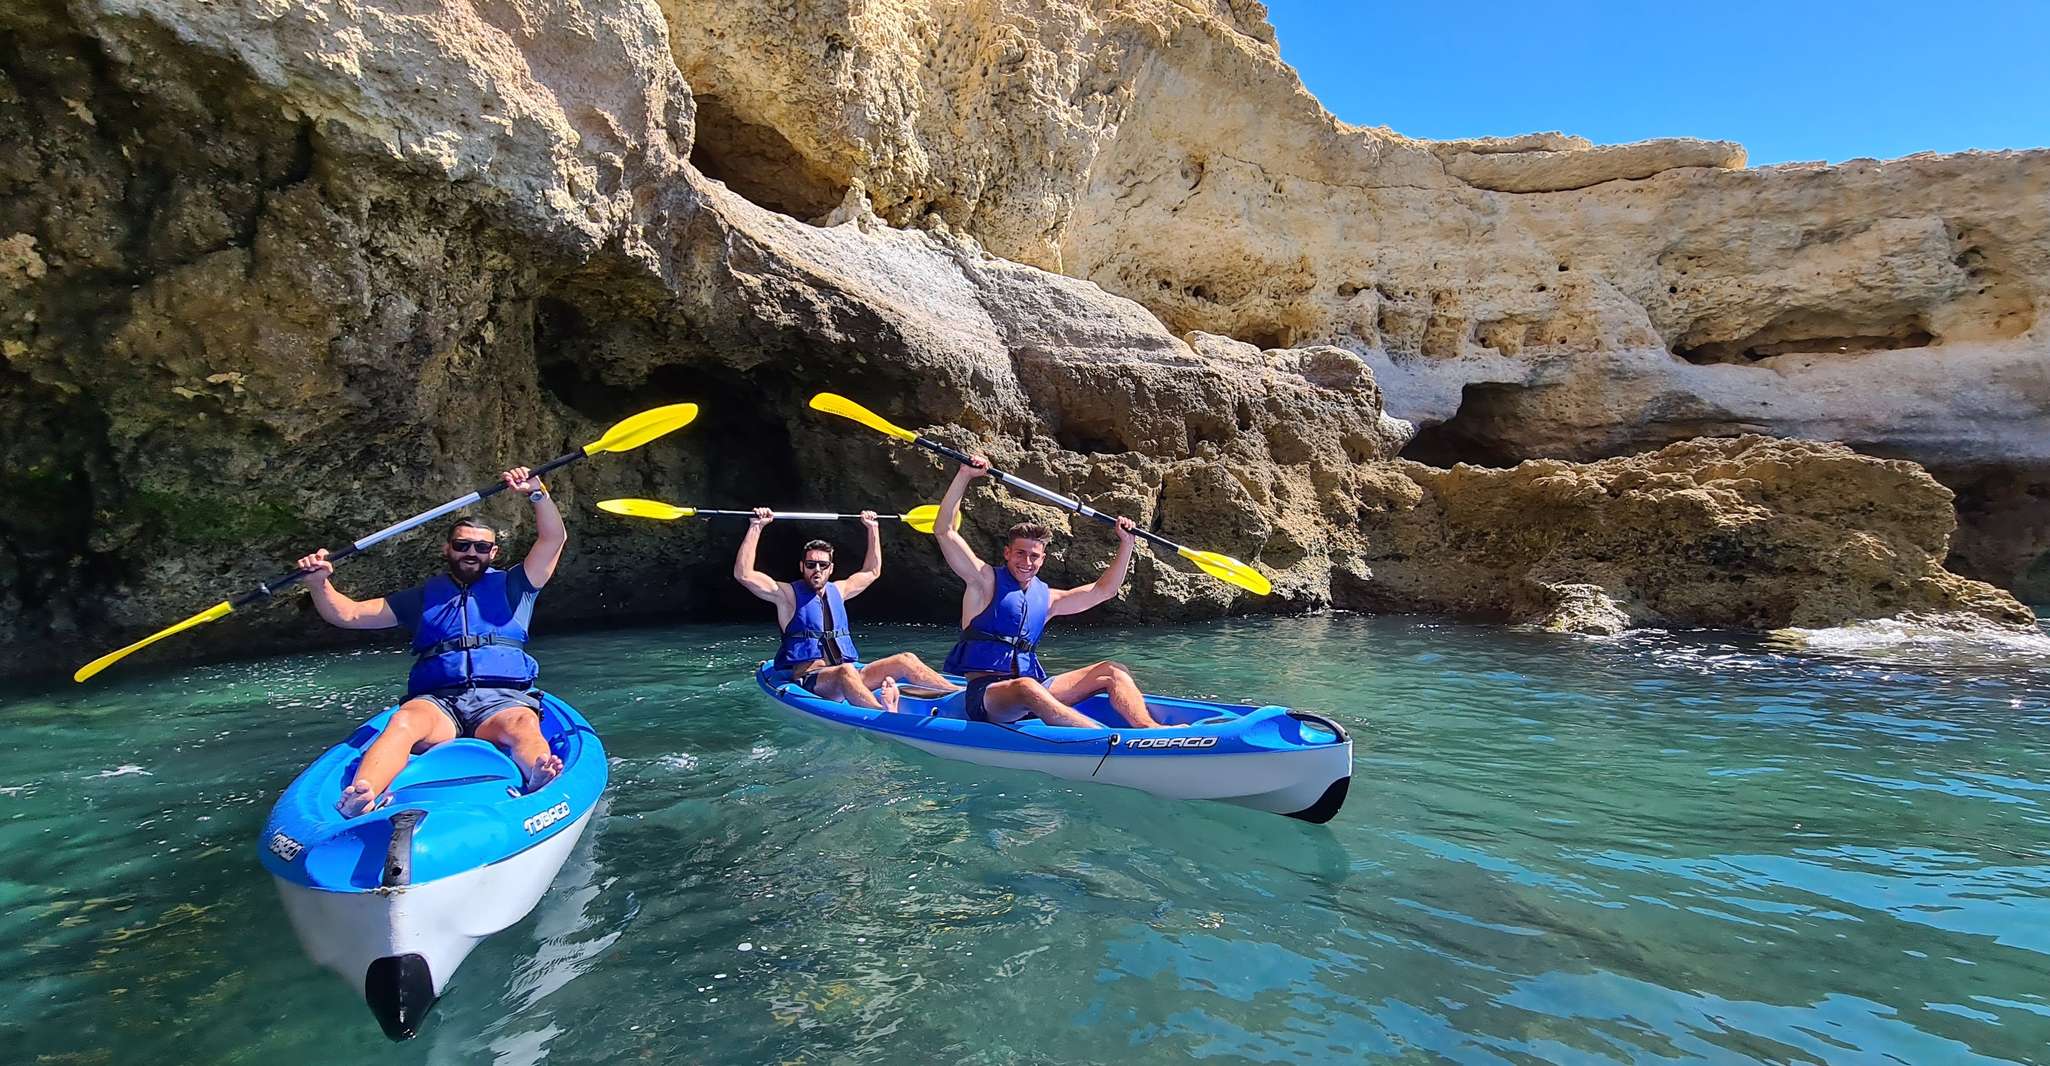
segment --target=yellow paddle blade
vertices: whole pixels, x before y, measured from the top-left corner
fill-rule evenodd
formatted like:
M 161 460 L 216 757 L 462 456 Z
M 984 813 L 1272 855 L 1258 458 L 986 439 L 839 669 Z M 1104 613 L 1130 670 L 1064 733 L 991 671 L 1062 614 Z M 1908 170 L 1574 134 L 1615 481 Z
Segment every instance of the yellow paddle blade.
M 851 419 L 861 423 L 879 432 L 907 441 L 915 441 L 918 434 L 894 425 L 856 402 L 832 393 L 820 393 L 811 398 L 810 405 L 813 409 Z
M 1260 595 L 1267 595 L 1273 591 L 1270 580 L 1245 563 L 1217 553 L 1182 547 L 1178 553 L 1209 574 L 1221 580 Z
M 600 509 L 617 515 L 662 520 L 670 520 L 696 515 L 695 508 L 679 507 L 658 501 L 636 498 L 621 498 L 601 501 L 596 505 Z
M 74 682 L 82 683 L 116 662 L 147 646 L 188 629 L 216 620 L 232 612 L 233 606 L 229 601 L 223 601 L 168 628 L 88 663 L 73 674 Z
M 919 533 L 931 533 L 935 530 L 939 508 L 937 505 L 921 505 L 902 515 L 900 519 Z M 957 509 L 953 524 L 954 528 L 958 530 L 962 521 L 961 512 Z
M 654 408 L 632 416 L 615 424 L 599 439 L 585 446 L 582 450 L 588 456 L 606 452 L 621 452 L 631 450 L 689 424 L 698 416 L 698 406 L 692 402 Z

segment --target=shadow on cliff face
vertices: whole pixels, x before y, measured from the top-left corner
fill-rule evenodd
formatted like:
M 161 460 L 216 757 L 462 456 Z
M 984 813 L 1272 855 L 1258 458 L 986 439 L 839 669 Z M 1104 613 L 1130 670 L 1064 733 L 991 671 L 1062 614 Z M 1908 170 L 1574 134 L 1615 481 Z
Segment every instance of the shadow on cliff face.
M 1671 350 L 1676 357 L 1698 365 L 1729 364 L 1746 365 L 1782 355 L 1812 353 L 1832 357 L 1929 346 L 1937 340 L 1924 313 L 1916 312 L 1890 319 L 1851 320 L 1838 316 L 1803 314 L 1781 316 L 1766 326 L 1736 339 L 1695 343 L 1675 342 Z
M 1500 432 L 1502 419 L 1513 416 L 1514 395 L 1524 390 L 1524 386 L 1470 382 L 1462 388 L 1461 402 L 1456 413 L 1444 422 L 1420 429 L 1400 453 L 1403 458 L 1437 467 L 1450 467 L 1459 463 L 1488 467 L 1513 467 L 1521 458 Z
M 2050 468 L 1933 468 L 1930 473 L 1955 492 L 1960 527 L 1953 533 L 1946 567 L 1958 573 L 2006 587 L 2027 604 L 2050 604 Z
M 758 205 L 802 221 L 811 221 L 830 212 L 845 197 L 849 186 L 803 156 L 780 132 L 765 124 L 753 122 L 733 110 L 722 97 L 701 92 L 696 95 L 696 130 L 689 161 L 702 173 L 725 183 L 731 190 Z
M 53 272 L 51 241 L 40 240 L 44 227 L 70 220 L 50 207 L 51 187 L 72 184 L 79 176 L 38 166 L 51 159 L 63 118 L 50 112 L 66 98 L 105 109 L 105 59 L 84 40 L 11 33 L 0 36 L 0 97 L 13 106 L 0 109 L 0 235 L 7 237 L 0 259 L 0 331 L 7 361 L 0 363 L 0 497 L 8 502 L 0 518 L 0 643 L 15 644 L 73 627 L 77 602 L 117 579 L 120 560 L 92 550 L 94 479 L 109 467 L 106 419 L 73 389 L 35 378 L 30 347 L 40 334 L 100 333 L 94 326 L 119 313 L 122 301 L 111 283 L 127 280 L 107 262 L 92 272 L 98 281 L 47 294 L 33 284 Z M 119 151 L 110 130 L 105 142 L 87 141 L 76 146 L 76 156 L 103 156 Z M 108 227 L 101 239 L 124 245 L 142 236 L 133 225 Z M 126 117 L 127 109 L 111 109 L 110 124 Z M 93 201 L 73 206 L 90 215 Z
M 595 510 L 597 500 L 611 496 L 640 496 L 694 508 L 904 512 L 920 502 L 889 463 L 887 448 L 870 434 L 808 410 L 809 397 L 837 384 L 808 375 L 803 355 L 735 351 L 702 337 L 693 325 L 673 312 L 650 315 L 636 299 L 631 280 L 583 275 L 563 281 L 534 304 L 534 347 L 542 391 L 601 426 L 662 403 L 698 403 L 701 415 L 660 456 L 618 457 L 580 472 L 580 483 L 596 484 L 571 506 L 572 554 L 550 598 L 561 616 L 624 620 L 640 617 L 758 619 L 768 609 L 731 579 L 734 553 L 748 526 L 742 517 L 687 518 L 668 523 L 622 518 Z M 863 599 L 862 617 L 930 620 L 939 569 L 928 544 L 897 522 L 882 529 L 891 580 L 877 584 Z M 817 537 L 835 544 L 842 577 L 860 567 L 866 542 L 859 522 L 781 522 L 770 525 L 759 544 L 758 568 L 778 579 L 793 579 L 802 543 Z M 875 387 L 910 394 L 913 388 L 878 372 Z
M 0 365 L 0 498 L 7 502 L 0 510 L 0 615 L 12 620 L 0 633 L 10 643 L 28 636 L 15 627 L 37 617 L 49 617 L 59 626 L 74 615 L 76 596 L 115 583 L 122 568 L 118 556 L 93 550 L 95 528 L 92 483 L 107 470 L 105 417 Z
M 249 102 L 226 90 L 209 102 L 221 112 L 184 113 L 140 91 L 95 40 L 66 31 L 61 16 L 32 4 L 13 10 L 0 40 L 0 377 L 0 600 L 0 667 L 48 668 L 27 650 L 98 628 L 122 609 L 116 590 L 143 579 L 168 545 L 212 545 L 252 533 L 278 512 L 253 501 L 220 501 L 224 431 L 236 419 L 225 410 L 245 394 L 243 372 L 206 364 L 240 342 L 258 348 L 218 312 L 219 281 L 243 274 L 281 199 L 311 177 L 313 147 L 307 125 L 271 111 L 230 121 L 221 114 Z M 212 346 L 186 328 L 209 316 L 224 329 Z M 143 341 L 156 344 L 162 363 L 136 357 Z

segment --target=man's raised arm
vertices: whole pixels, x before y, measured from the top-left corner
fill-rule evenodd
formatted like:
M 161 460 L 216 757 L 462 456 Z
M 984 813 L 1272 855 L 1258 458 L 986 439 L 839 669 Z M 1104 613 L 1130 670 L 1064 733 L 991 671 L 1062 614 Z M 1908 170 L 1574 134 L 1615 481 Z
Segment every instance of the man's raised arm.
M 1120 517 L 1117 521 L 1119 548 L 1113 561 L 1091 585 L 1052 592 L 1049 605 L 1050 616 L 1062 616 L 1077 614 L 1113 599 L 1127 576 L 1135 548 L 1134 523 L 1128 518 Z
M 338 627 L 350 629 L 379 629 L 396 627 L 400 623 L 385 598 L 357 601 L 335 590 L 330 583 L 334 568 L 328 557 L 328 549 L 321 549 L 297 561 L 298 569 L 310 571 L 304 581 L 316 610 L 324 620 Z
M 780 603 L 783 592 L 783 585 L 755 568 L 758 545 L 762 529 L 773 520 L 773 512 L 767 508 L 756 508 L 736 555 L 733 573 L 734 578 L 758 598 L 773 603 Z
M 867 550 L 862 569 L 838 582 L 843 599 L 850 599 L 858 595 L 879 578 L 882 565 L 880 523 L 874 511 L 865 509 L 861 513 L 861 521 L 866 528 Z
M 974 465 L 966 464 L 961 465 L 940 504 L 934 525 L 935 535 L 944 559 L 956 575 L 968 582 L 977 582 L 990 573 L 989 567 L 978 558 L 956 528 L 957 517 L 969 483 L 988 473 L 988 460 L 977 454 Z
M 536 539 L 523 561 L 522 568 L 529 584 L 539 590 L 550 580 L 558 565 L 566 545 L 567 535 L 563 518 L 540 478 L 532 476 L 528 467 L 517 467 L 501 473 L 501 477 L 510 489 L 532 497 L 536 524 Z

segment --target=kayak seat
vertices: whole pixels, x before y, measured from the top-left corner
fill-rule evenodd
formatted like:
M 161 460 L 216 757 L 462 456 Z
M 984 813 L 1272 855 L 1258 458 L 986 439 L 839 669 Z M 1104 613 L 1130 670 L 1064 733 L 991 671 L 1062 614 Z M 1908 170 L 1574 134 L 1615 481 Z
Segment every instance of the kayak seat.
M 411 758 L 389 788 L 395 804 L 402 803 L 409 797 L 426 800 L 439 792 L 462 785 L 490 785 L 495 791 L 507 787 L 520 788 L 524 783 L 524 776 L 515 762 L 493 743 L 472 738 L 463 738 L 446 742 Z

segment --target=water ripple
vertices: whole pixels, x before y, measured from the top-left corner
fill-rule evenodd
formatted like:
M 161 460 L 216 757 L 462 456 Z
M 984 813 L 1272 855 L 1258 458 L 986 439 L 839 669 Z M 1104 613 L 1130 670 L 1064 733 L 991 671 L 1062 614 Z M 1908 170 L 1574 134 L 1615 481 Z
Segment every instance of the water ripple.
M 1351 802 L 1330 827 L 953 764 L 794 721 L 756 693 L 746 671 L 765 646 L 755 628 L 694 626 L 540 640 L 546 676 L 604 731 L 614 762 L 607 804 L 532 918 L 479 947 L 414 1045 L 388 1048 L 350 987 L 304 961 L 252 853 L 266 807 L 300 766 L 386 700 L 406 660 L 384 650 L 255 661 L 8 698 L 12 746 L 1 750 L 0 1037 L 26 1061 L 358 1062 L 387 1055 L 433 1062 L 1179 1063 L 1195 1057 L 1252 1062 L 2050 1062 L 2050 711 L 2050 673 L 2033 643 L 1948 645 L 1924 633 L 1779 641 L 1715 632 L 1647 632 L 1601 641 L 1415 619 L 1332 617 L 1140 629 L 1067 629 L 1048 650 L 1062 660 L 1118 656 L 1155 689 L 1316 708 L 1344 720 L 1359 742 Z M 951 629 L 886 626 L 867 639 L 939 657 Z

